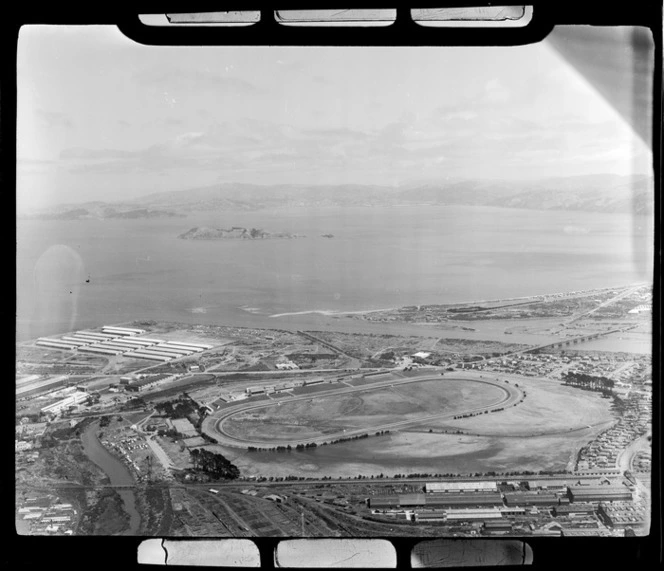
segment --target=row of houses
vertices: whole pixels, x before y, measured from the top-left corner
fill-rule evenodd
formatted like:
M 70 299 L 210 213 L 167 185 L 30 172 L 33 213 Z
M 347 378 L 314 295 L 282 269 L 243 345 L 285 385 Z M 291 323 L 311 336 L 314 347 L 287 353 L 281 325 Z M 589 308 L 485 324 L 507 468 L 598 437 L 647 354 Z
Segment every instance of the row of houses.
M 60 501 L 58 497 L 51 495 L 34 495 L 30 494 L 18 501 L 16 511 L 16 520 L 24 520 L 30 535 L 64 534 L 71 535 L 76 524 L 77 511 L 72 504 Z
M 646 395 L 634 392 L 629 398 L 623 401 L 624 407 L 619 420 L 615 425 L 600 434 L 580 451 L 577 465 L 579 469 L 603 468 L 615 466 L 619 454 L 633 441 L 648 431 L 652 420 L 652 403 Z

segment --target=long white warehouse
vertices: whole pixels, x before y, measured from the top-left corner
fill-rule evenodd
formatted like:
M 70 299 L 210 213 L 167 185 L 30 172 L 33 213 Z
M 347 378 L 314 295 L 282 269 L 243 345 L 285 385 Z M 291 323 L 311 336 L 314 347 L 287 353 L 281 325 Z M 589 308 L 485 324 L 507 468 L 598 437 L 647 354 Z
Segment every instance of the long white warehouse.
M 122 338 L 114 341 L 114 342 L 129 346 L 140 347 L 148 347 L 157 343 L 150 341 L 144 341 L 139 339 L 127 338 Z
M 65 408 L 79 403 L 84 401 L 89 398 L 88 394 L 84 392 L 76 392 L 71 395 L 61 400 L 42 408 L 41 411 L 43 413 L 50 413 L 57 414 Z
M 117 334 L 107 334 L 98 332 L 86 331 L 79 331 L 75 333 L 76 336 L 80 336 L 96 338 L 103 339 L 111 339 L 121 337 Z
M 172 344 L 175 345 L 181 346 L 185 348 L 195 348 L 210 349 L 214 346 L 213 345 L 201 344 L 195 344 L 183 342 L 179 342 L 173 341 Z M 167 342 L 170 343 L 172 342 Z
M 44 346 L 52 347 L 53 348 L 66 349 L 70 350 L 75 348 L 77 346 L 56 340 L 48 339 L 39 339 L 36 343 L 37 345 Z
M 157 350 L 170 352 L 183 355 L 190 355 L 194 353 L 194 351 L 190 349 L 183 349 L 169 346 L 165 345 L 158 345 L 149 347 L 150 350 Z
M 164 355 L 146 354 L 138 352 L 132 352 L 130 353 L 125 353 L 124 357 L 125 356 L 153 360 L 164 361 L 168 361 L 172 359 Z
M 174 342 L 168 342 L 165 344 L 161 346 L 167 346 L 171 348 L 182 350 L 186 350 L 192 352 L 201 352 L 205 350 L 204 348 L 198 347 L 184 346 L 181 344 Z
M 92 353 L 107 354 L 114 355 L 118 355 L 122 353 L 122 351 L 109 349 L 97 348 L 92 347 L 88 346 L 89 347 L 80 347 L 79 351 Z
M 156 351 L 151 349 L 153 348 L 149 348 L 138 352 L 150 355 L 150 354 L 155 355 L 161 355 L 166 356 L 170 358 L 181 358 L 184 356 L 182 355 L 165 351 Z
M 145 330 L 136 328 L 132 328 L 112 326 L 103 326 L 102 329 L 104 331 L 117 332 L 121 333 L 124 332 L 127 334 L 133 335 L 142 334 L 146 332 Z
M 90 344 L 94 342 L 91 340 L 82 340 L 71 337 L 66 336 L 61 338 L 64 342 L 65 341 L 70 344 L 73 344 L 80 347 L 81 346 L 85 346 Z
M 136 333 L 124 331 L 118 331 L 114 330 L 104 329 L 104 332 L 113 333 L 117 334 L 118 336 L 122 336 L 127 337 L 136 335 Z
M 92 347 L 102 349 L 109 349 L 124 352 L 132 350 L 132 348 L 127 347 L 120 345 L 119 345 L 112 343 L 100 343 L 102 344 L 97 344 L 92 346 Z

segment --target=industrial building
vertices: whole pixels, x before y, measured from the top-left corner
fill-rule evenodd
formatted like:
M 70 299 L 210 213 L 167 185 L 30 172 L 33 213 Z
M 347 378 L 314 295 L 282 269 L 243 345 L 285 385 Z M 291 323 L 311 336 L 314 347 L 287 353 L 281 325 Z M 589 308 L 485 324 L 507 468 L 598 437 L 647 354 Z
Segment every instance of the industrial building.
M 185 350 L 192 352 L 201 352 L 205 350 L 203 347 L 184 345 L 180 343 L 167 341 L 161 343 L 170 348 Z
M 434 521 L 460 522 L 469 521 L 503 520 L 503 515 L 499 508 L 450 508 L 452 509 L 435 510 L 415 512 L 414 519 L 419 522 Z M 511 529 L 511 524 L 508 528 Z
M 61 340 L 79 347 L 91 344 L 94 341 L 88 340 L 83 340 L 73 337 L 65 336 L 61 338 Z
M 645 511 L 637 509 L 634 505 L 621 503 L 615 504 L 610 504 L 600 503 L 597 510 L 597 514 L 601 521 L 606 525 L 613 528 L 623 529 L 628 527 L 635 528 L 639 528 L 647 526 L 648 522 Z
M 102 329 L 104 332 L 113 333 L 118 333 L 122 335 L 137 335 L 146 333 L 146 331 L 142 329 L 112 326 L 103 326 Z
M 596 510 L 595 506 L 593 504 L 583 503 L 575 503 L 573 504 L 554 506 L 552 510 L 552 515 L 555 517 L 565 516 L 569 517 L 584 516 L 594 514 Z
M 480 509 L 466 508 L 462 509 L 449 509 L 445 510 L 447 515 L 447 520 L 450 521 L 486 520 L 487 519 L 502 519 L 502 514 L 498 508 L 484 508 Z
M 101 333 L 85 331 L 79 331 L 74 334 L 75 337 L 94 339 L 103 340 L 111 339 L 115 339 L 121 337 L 117 334 L 113 334 Z
M 549 493 L 538 493 L 518 492 L 508 493 L 504 493 L 506 505 L 511 506 L 545 506 L 558 505 L 559 503 L 559 498 L 557 495 Z
M 82 392 L 76 392 L 61 400 L 40 409 L 42 414 L 58 414 L 70 406 L 72 406 L 87 400 L 89 397 L 88 393 Z
M 190 349 L 184 349 L 173 347 L 166 345 L 156 345 L 148 347 L 151 350 L 168 352 L 185 356 L 191 355 L 194 351 Z
M 598 501 L 602 502 L 625 501 L 632 500 L 632 494 L 630 490 L 623 486 L 616 486 L 605 485 L 601 486 L 571 486 L 568 491 L 569 499 L 573 502 L 583 502 Z
M 174 350 L 164 347 L 160 346 L 152 346 L 142 349 L 147 352 L 152 352 L 160 354 L 177 355 L 175 356 L 181 357 L 190 355 L 193 352 L 187 351 L 174 349 Z
M 89 346 L 87 347 L 81 347 L 78 351 L 107 355 L 118 355 L 122 353 L 122 351 L 115 349 L 106 349 L 99 347 L 93 347 Z
M 163 383 L 173 380 L 176 376 L 163 374 L 161 375 L 156 375 L 128 382 L 125 386 L 126 391 L 141 392 L 157 385 Z
M 135 353 L 167 357 L 170 361 L 170 359 L 182 358 L 184 356 L 177 354 L 164 351 L 154 350 L 151 348 L 147 348 L 139 351 L 135 351 Z
M 455 481 L 453 482 L 434 482 L 425 484 L 425 488 L 426 492 L 440 493 L 441 492 L 493 492 L 497 491 L 497 486 L 496 482 L 490 481 L 470 481 L 464 482 Z
M 397 507 L 423 507 L 423 506 L 435 508 L 448 507 L 463 507 L 467 508 L 476 507 L 494 506 L 503 507 L 502 496 L 498 493 L 458 493 L 456 494 L 406 494 L 386 496 L 382 496 L 374 498 L 369 498 L 368 503 L 369 508 L 383 509 Z
M 102 343 L 97 343 L 89 346 L 92 348 L 99 349 L 107 349 L 116 350 L 122 352 L 128 351 L 132 349 L 113 342 L 104 342 Z
M 419 522 L 436 521 L 442 521 L 446 520 L 447 515 L 446 510 L 431 510 L 433 511 L 422 512 L 418 512 L 414 514 L 414 519 Z
M 125 345 L 135 347 L 148 347 L 160 343 L 160 340 L 150 340 L 135 338 L 120 338 L 115 340 L 115 342 Z
M 141 329 L 110 326 L 103 326 L 103 333 L 88 331 L 80 331 L 58 339 L 54 338 L 39 338 L 36 343 L 40 346 L 63 350 L 78 351 L 100 355 L 112 356 L 123 355 L 129 357 L 165 362 L 174 359 L 178 359 L 202 352 L 213 347 L 212 345 L 187 343 L 175 341 L 166 341 L 162 339 L 144 338 L 136 337 L 146 331 Z
M 70 343 L 56 339 L 46 338 L 39 338 L 36 343 L 38 346 L 42 346 L 64 350 L 71 350 L 77 347 L 71 343 Z
M 213 348 L 213 346 L 211 345 L 198 343 L 192 344 L 193 343 L 179 342 L 175 342 L 171 342 L 185 348 L 199 348 L 205 350 Z
M 568 485 L 568 481 L 563 479 L 539 479 L 535 480 L 528 480 L 528 485 L 531 490 L 537 489 L 541 489 L 555 491 L 562 491 L 566 492 Z
M 168 361 L 172 358 L 164 355 L 151 354 L 142 352 L 132 352 L 130 353 L 125 353 L 125 356 L 129 357 L 145 359 L 151 360 L 162 361 Z
M 484 533 L 491 534 L 502 534 L 509 533 L 513 530 L 512 522 L 500 519 L 492 519 L 494 520 L 485 521 L 483 528 Z

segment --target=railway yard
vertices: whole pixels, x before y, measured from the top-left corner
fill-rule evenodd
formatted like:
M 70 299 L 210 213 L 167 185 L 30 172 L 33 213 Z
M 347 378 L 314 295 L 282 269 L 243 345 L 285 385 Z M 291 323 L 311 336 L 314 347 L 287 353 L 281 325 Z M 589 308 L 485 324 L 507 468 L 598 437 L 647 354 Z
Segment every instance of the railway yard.
M 641 285 L 619 288 L 452 306 L 418 306 L 339 318 L 339 331 L 304 331 L 138 321 L 61 334 L 17 344 L 16 435 L 16 517 L 19 534 L 109 534 L 224 536 L 336 536 L 615 535 L 648 533 L 652 421 L 652 388 L 650 288 Z M 407 333 L 397 335 L 395 325 L 407 324 Z

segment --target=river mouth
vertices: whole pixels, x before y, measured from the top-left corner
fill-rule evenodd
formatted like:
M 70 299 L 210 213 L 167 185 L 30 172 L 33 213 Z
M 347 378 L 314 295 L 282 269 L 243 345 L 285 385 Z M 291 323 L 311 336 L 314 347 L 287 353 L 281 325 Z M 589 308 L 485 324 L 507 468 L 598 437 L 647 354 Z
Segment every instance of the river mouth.
M 104 471 L 113 486 L 134 486 L 136 482 L 128 468 L 102 445 L 97 436 L 98 422 L 94 422 L 85 429 L 81 436 L 81 440 L 84 452 L 91 461 Z M 129 528 L 121 535 L 137 535 L 141 524 L 141 518 L 136 506 L 136 496 L 133 489 L 116 489 L 122 500 L 124 510 L 129 516 Z

